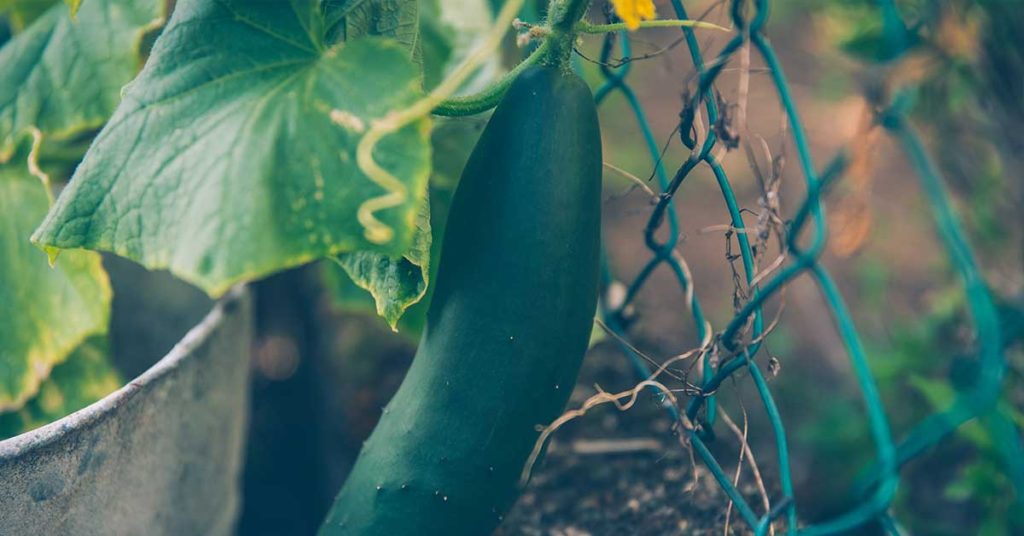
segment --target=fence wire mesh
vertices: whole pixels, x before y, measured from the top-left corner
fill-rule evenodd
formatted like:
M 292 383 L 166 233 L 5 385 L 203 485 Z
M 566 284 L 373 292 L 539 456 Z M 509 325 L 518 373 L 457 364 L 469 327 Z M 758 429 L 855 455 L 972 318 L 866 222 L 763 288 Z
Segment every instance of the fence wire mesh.
M 815 535 L 838 534 L 873 521 L 893 535 L 900 531 L 891 511 L 902 465 L 951 435 L 960 425 L 978 416 L 1003 449 L 1007 470 L 1018 492 L 1024 488 L 1024 455 L 1015 426 L 996 407 L 1005 367 L 999 323 L 992 300 L 936 167 L 917 131 L 909 124 L 907 92 L 897 94 L 877 114 L 875 123 L 899 143 L 914 168 L 950 262 L 961 279 L 973 325 L 978 375 L 950 407 L 919 422 L 902 439 L 894 437 L 858 331 L 834 280 L 820 261 L 828 233 L 822 198 L 851 165 L 851 148 L 841 149 L 824 168 L 815 166 L 800 114 L 778 57 L 765 35 L 770 0 L 731 0 L 729 7 L 735 35 L 709 62 L 691 28 L 681 29 L 698 79 L 697 89 L 685 98 L 677 137 L 690 155 L 671 177 L 664 166 L 659 146 L 641 103 L 629 83 L 632 64 L 612 59 L 617 46 L 622 57 L 632 56 L 630 33 L 608 34 L 603 42 L 599 63 L 604 82 L 594 94 L 599 105 L 615 92 L 623 97 L 636 120 L 653 163 L 657 183 L 656 202 L 643 233 L 650 257 L 637 276 L 627 283 L 624 296 L 614 297 L 607 291 L 617 283 L 606 258 L 603 267 L 602 317 L 641 381 L 657 380 L 668 371 L 667 363 L 653 370 L 651 361 L 636 350 L 628 332 L 629 308 L 656 268 L 666 265 L 673 273 L 701 345 L 691 356 L 700 368 L 698 381 L 687 380 L 685 404 L 657 393 L 683 436 L 726 494 L 736 512 L 756 535 L 774 532 L 779 518 L 788 534 Z M 762 345 L 770 332 L 762 307 L 801 275 L 812 278 L 827 305 L 850 362 L 865 407 L 876 456 L 854 493 L 859 499 L 841 515 L 813 525 L 799 525 L 800 506 L 795 499 L 786 427 L 768 385 L 765 369 L 775 366 Z M 763 186 L 758 229 L 748 229 L 730 181 L 718 158 L 722 146 L 736 143 L 721 126 L 723 110 L 713 89 L 717 78 L 736 55 L 748 65 L 750 52 L 760 54 L 780 102 L 805 183 L 805 196 L 791 215 L 781 214 L 771 186 Z M 701 287 L 693 281 L 680 248 L 680 217 L 672 201 L 683 182 L 700 166 L 706 166 L 715 177 L 730 218 L 729 243 L 738 246 L 741 271 L 735 314 L 723 329 L 713 330 L 701 307 Z M 752 380 L 774 434 L 779 496 L 751 504 L 709 449 L 720 414 L 715 393 L 725 380 L 744 369 Z M 877 1 L 886 43 L 897 56 L 907 48 L 906 26 L 893 0 Z M 764 272 L 756 241 L 765 239 L 765 227 L 780 241 L 785 259 Z M 682 20 L 690 17 L 680 0 L 671 0 L 675 15 Z

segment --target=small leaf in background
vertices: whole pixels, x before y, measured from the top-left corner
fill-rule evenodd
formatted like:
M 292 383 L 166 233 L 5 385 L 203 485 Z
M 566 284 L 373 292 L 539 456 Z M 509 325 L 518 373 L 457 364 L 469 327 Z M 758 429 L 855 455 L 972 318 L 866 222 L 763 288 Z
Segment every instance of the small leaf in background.
M 641 20 L 652 20 L 656 17 L 655 6 L 653 0 L 612 0 L 613 7 L 616 14 L 625 24 L 628 29 L 635 30 L 639 28 Z
M 862 61 L 873 63 L 885 63 L 893 60 L 903 55 L 905 51 L 917 45 L 919 40 L 915 34 L 908 34 L 909 41 L 904 46 L 892 46 L 881 25 L 870 24 L 865 26 L 851 37 L 840 44 L 840 48 L 849 55 Z
M 363 251 L 338 256 L 338 263 L 326 263 L 323 270 L 327 290 L 335 307 L 349 313 L 376 313 L 382 316 L 391 328 L 413 338 L 418 337 L 424 324 L 431 288 L 428 283 L 429 275 L 436 268 L 447 214 L 451 199 L 465 163 L 482 129 L 483 123 L 481 119 L 438 119 L 431 136 L 432 152 L 432 170 L 430 178 L 429 205 L 421 206 L 413 248 L 405 255 L 397 258 L 378 253 Z M 484 33 L 489 29 L 490 15 L 486 4 L 481 0 L 453 0 L 442 3 L 427 1 L 420 4 L 421 45 L 425 87 L 430 88 L 442 79 L 454 64 L 461 62 Z M 480 89 L 500 74 L 498 61 L 485 67 L 462 88 L 471 91 Z M 372 295 L 373 300 L 367 299 L 366 291 Z
M 603 317 L 604 314 L 603 309 L 599 303 L 595 316 L 595 321 L 593 322 L 591 331 L 588 342 L 588 349 L 592 348 L 604 341 L 608 339 L 608 335 L 604 328 L 599 324 L 597 320 Z
M 432 88 L 457 67 L 480 43 L 491 27 L 492 17 L 488 4 L 483 0 L 423 0 L 420 5 L 421 44 L 423 52 L 424 84 L 427 89 Z M 483 90 L 504 72 L 500 55 L 496 55 L 486 62 L 457 91 L 457 95 L 471 94 Z
M 945 409 L 956 397 L 956 392 L 952 386 L 947 381 L 929 378 L 916 374 L 911 374 L 908 380 L 908 384 L 924 397 L 931 407 L 937 410 Z
M 14 33 L 18 33 L 22 31 L 60 0 L 0 0 L 0 17 L 4 17 L 10 30 Z
M 354 151 L 369 123 L 420 98 L 420 73 L 411 61 L 409 51 L 393 41 L 367 37 L 335 46 L 326 44 L 324 15 L 315 1 L 270 2 L 182 0 L 156 44 L 142 73 L 125 89 L 123 101 L 88 153 L 33 240 L 48 248 L 86 248 L 110 251 L 154 269 L 163 268 L 217 296 L 235 284 L 325 257 L 362 250 L 395 257 L 406 254 L 414 241 L 416 216 L 427 187 L 429 171 L 429 122 L 426 118 L 382 139 L 374 152 L 375 161 L 403 182 L 407 192 L 405 202 L 375 215 L 394 232 L 394 238 L 383 246 L 368 241 L 355 213 L 363 203 L 386 193 L 358 169 Z
M 452 58 L 455 48 L 452 28 L 442 20 L 441 8 L 436 1 L 423 1 L 420 10 L 421 54 L 424 70 L 424 89 L 429 90 L 435 87 L 443 80 L 446 67 Z
M 325 42 L 329 44 L 350 41 L 363 36 L 377 36 L 393 38 L 415 57 L 419 53 L 417 49 L 419 42 L 420 29 L 418 23 L 418 2 L 406 0 L 325 0 L 323 9 L 325 14 L 326 34 Z
M 109 317 L 111 290 L 98 254 L 84 251 L 68 251 L 56 268 L 49 268 L 45 255 L 31 245 L 28 237 L 45 215 L 50 205 L 50 196 L 46 185 L 28 170 L 25 143 L 10 163 L 0 166 L 0 411 L 19 407 L 37 391 L 54 366 L 61 362 L 89 336 L 106 333 Z
M 143 35 L 162 21 L 162 2 L 153 0 L 103 0 L 86 3 L 73 22 L 64 3 L 56 4 L 0 49 L 0 162 L 8 161 L 18 140 L 33 128 L 41 132 L 45 140 L 64 141 L 101 127 L 119 103 L 121 88 L 132 79 L 140 65 L 140 41 Z
M 340 255 L 336 260 L 355 284 L 369 292 L 375 301 L 376 313 L 385 319 L 391 328 L 397 332 L 397 321 L 410 306 L 420 301 L 425 295 L 429 280 L 429 265 L 432 239 L 430 225 L 430 203 L 425 198 L 417 217 L 417 225 L 418 231 L 413 246 L 407 254 L 399 258 L 391 258 L 375 252 L 362 251 Z
M 49 378 L 41 385 L 37 394 L 20 409 L 6 413 L 0 413 L 0 439 L 27 432 L 61 418 L 101 399 L 119 388 L 122 384 L 122 380 L 110 361 L 107 337 L 97 336 L 87 340 L 70 355 L 67 360 L 54 368 Z
M 326 263 L 324 268 L 325 285 L 333 306 L 342 311 L 352 313 L 381 314 L 392 328 L 411 338 L 418 338 L 423 327 L 432 289 L 424 278 L 436 271 L 449 207 L 463 167 L 483 128 L 483 120 L 476 118 L 438 120 L 431 137 L 433 161 L 429 197 L 429 210 L 422 209 L 420 215 L 429 217 L 429 223 L 421 221 L 419 228 L 431 234 L 417 239 L 419 246 L 413 249 L 418 255 L 393 259 L 389 257 L 362 253 L 342 257 L 342 263 Z M 417 300 L 409 299 L 418 289 L 422 289 Z M 429 268 L 423 271 L 423 260 L 429 260 Z M 367 290 L 376 298 L 376 302 L 367 296 Z M 353 267 L 363 266 L 356 271 Z
M 82 2 L 82 0 L 65 0 L 71 15 L 76 16 L 78 12 Z

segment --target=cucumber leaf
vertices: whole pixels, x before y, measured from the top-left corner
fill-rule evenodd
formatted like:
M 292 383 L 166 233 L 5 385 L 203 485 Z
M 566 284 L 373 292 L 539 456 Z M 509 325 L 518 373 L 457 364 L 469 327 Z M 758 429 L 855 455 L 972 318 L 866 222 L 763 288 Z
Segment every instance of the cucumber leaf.
M 66 5 L 57 3 L 0 49 L 0 163 L 8 160 L 20 138 L 30 131 L 38 131 L 47 140 L 66 140 L 99 128 L 113 112 L 119 101 L 121 88 L 132 79 L 141 64 L 140 47 L 143 34 L 162 23 L 161 2 L 153 0 L 104 0 L 87 3 L 73 21 Z
M 339 42 L 350 41 L 366 35 L 389 37 L 395 40 L 412 53 L 414 58 L 418 58 L 419 46 L 418 5 L 417 1 L 401 0 L 324 0 L 327 42 Z
M 421 38 L 422 61 L 424 69 L 424 87 L 428 89 L 436 87 L 443 79 L 445 68 L 455 52 L 455 44 L 452 35 L 452 28 L 442 21 L 440 7 L 437 0 L 424 0 L 421 4 L 419 15 Z
M 360 253 L 339 256 L 337 264 L 329 263 L 324 267 L 325 285 L 333 306 L 342 311 L 352 313 L 376 313 L 383 317 L 391 328 L 413 338 L 418 337 L 422 329 L 429 301 L 429 277 L 437 267 L 446 220 L 452 197 L 463 167 L 483 128 L 483 121 L 477 118 L 439 120 L 432 133 L 432 170 L 430 179 L 429 206 L 421 210 L 420 217 L 428 219 L 419 223 L 425 237 L 417 239 L 417 244 L 408 255 L 395 259 L 372 253 Z M 363 290 L 369 291 L 373 299 L 369 300 Z
M 485 38 L 492 25 L 492 14 L 488 3 L 483 0 L 424 1 L 421 8 L 421 19 L 424 49 L 431 31 L 427 28 L 434 26 L 433 34 L 439 33 L 446 40 L 450 49 L 445 62 L 440 65 L 442 72 L 440 78 L 448 75 L 470 54 L 476 49 Z M 496 54 L 479 68 L 476 74 L 470 77 L 456 93 L 461 95 L 475 93 L 483 90 L 504 73 L 501 55 Z M 425 67 L 429 68 L 429 64 L 425 62 Z
M 7 26 L 12 33 L 17 33 L 21 31 L 44 13 L 52 6 L 61 0 L 0 0 L 0 15 L 6 19 Z
M 407 307 L 421 299 L 427 288 L 429 253 L 431 243 L 429 201 L 425 196 L 418 209 L 412 247 L 402 256 L 391 256 L 379 252 L 363 250 L 339 255 L 334 259 L 351 279 L 336 279 L 334 283 L 346 284 L 349 296 L 361 309 L 374 310 L 393 328 Z M 380 0 L 373 2 L 362 0 L 326 0 L 325 7 L 327 14 L 328 34 L 333 40 L 344 41 L 366 35 L 377 35 L 393 38 L 407 49 L 421 71 L 421 83 L 424 56 L 422 34 L 416 18 L 423 15 L 418 3 L 399 0 Z M 369 292 L 373 299 L 369 301 L 363 291 Z
M 339 255 L 337 265 L 324 266 L 325 283 L 333 305 L 343 311 L 357 313 L 377 312 L 393 329 L 416 338 L 423 327 L 426 312 L 429 276 L 436 263 L 450 200 L 466 160 L 480 133 L 483 123 L 478 119 L 443 120 L 436 125 L 431 137 L 433 152 L 428 203 L 422 205 L 417 224 L 419 230 L 412 249 L 400 258 L 372 252 L 362 252 Z M 441 3 L 436 1 L 421 1 L 419 14 L 421 55 L 424 74 L 423 85 L 430 89 L 470 53 L 480 37 L 489 29 L 490 15 L 486 3 L 481 0 L 452 0 Z M 500 63 L 488 63 L 462 90 L 475 91 L 481 89 L 500 74 Z M 361 289 L 368 291 L 373 299 L 367 299 Z M 408 309 L 408 316 L 399 323 Z
M 383 245 L 369 241 L 355 214 L 364 203 L 387 193 L 356 166 L 355 150 L 369 123 L 420 98 L 420 74 L 408 50 L 394 41 L 369 36 L 334 46 L 326 36 L 328 15 L 315 0 L 256 2 L 244 0 L 182 0 L 156 43 L 142 72 L 125 90 L 123 100 L 86 155 L 66 189 L 32 240 L 52 252 L 65 248 L 87 248 L 114 252 L 152 269 L 166 269 L 217 297 L 234 284 L 318 259 L 355 251 L 372 251 L 396 257 L 406 254 L 414 242 L 417 214 L 426 192 L 429 169 L 429 120 L 425 118 L 381 140 L 374 152 L 375 161 L 406 186 L 405 200 L 374 215 L 394 232 Z
M 120 376 L 109 359 L 109 347 L 106 337 L 96 336 L 87 340 L 70 355 L 66 361 L 56 366 L 47 380 L 43 382 L 36 395 L 18 410 L 0 414 L 0 440 L 20 434 L 52 422 L 97 401 L 119 388 L 123 384 Z
M 430 204 L 425 198 L 417 218 L 417 229 L 414 245 L 406 255 L 398 258 L 391 258 L 371 251 L 361 251 L 339 256 L 337 262 L 355 285 L 369 292 L 373 298 L 377 314 L 384 318 L 393 330 L 397 330 L 396 326 L 399 319 L 408 307 L 421 300 L 426 292 L 429 279 L 429 267 L 432 239 L 430 225 Z
M 50 195 L 45 184 L 23 164 L 28 158 L 25 142 L 13 162 L 0 166 L 0 411 L 17 408 L 35 394 L 54 366 L 61 362 L 89 336 L 106 333 L 109 316 L 111 290 L 98 253 L 80 251 L 70 252 L 54 270 L 48 266 L 46 256 L 30 244 L 28 236 L 45 215 L 50 205 Z

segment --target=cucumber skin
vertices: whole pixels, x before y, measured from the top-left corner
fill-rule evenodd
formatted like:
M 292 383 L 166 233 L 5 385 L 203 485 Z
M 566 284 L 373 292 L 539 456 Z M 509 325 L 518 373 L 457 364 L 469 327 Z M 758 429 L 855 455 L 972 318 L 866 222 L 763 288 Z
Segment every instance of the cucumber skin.
M 572 391 L 588 343 L 598 292 L 602 156 L 596 108 L 589 87 L 576 75 L 546 66 L 529 68 L 516 79 L 493 114 L 465 168 L 451 208 L 425 332 L 410 370 L 364 448 L 319 533 L 354 535 L 478 536 L 492 533 L 519 494 L 519 474 L 539 434 L 537 427 L 549 423 L 561 413 Z

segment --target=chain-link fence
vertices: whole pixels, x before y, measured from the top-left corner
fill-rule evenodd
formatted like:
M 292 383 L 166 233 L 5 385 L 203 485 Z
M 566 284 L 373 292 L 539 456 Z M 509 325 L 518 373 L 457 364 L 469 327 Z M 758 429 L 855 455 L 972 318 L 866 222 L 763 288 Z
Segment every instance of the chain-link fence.
M 629 84 L 631 64 L 612 60 L 616 46 L 623 57 L 632 55 L 629 33 L 610 34 L 604 39 L 599 62 L 604 82 L 595 94 L 599 104 L 616 91 L 625 99 L 637 122 L 654 165 L 657 184 L 656 203 L 643 233 L 651 257 L 622 293 L 610 292 L 617 284 L 606 261 L 603 265 L 603 321 L 630 360 L 644 386 L 656 390 L 685 440 L 721 486 L 740 517 L 760 536 L 776 529 L 772 524 L 782 517 L 789 532 L 810 535 L 841 533 L 874 520 L 892 534 L 900 533 L 891 511 L 901 466 L 951 435 L 962 424 L 978 416 L 1003 451 L 1006 471 L 1018 490 L 1024 489 L 1024 452 L 1014 423 L 996 408 L 1005 367 L 999 322 L 993 302 L 948 197 L 939 173 L 916 130 L 907 121 L 909 87 L 895 93 L 878 111 L 875 123 L 899 143 L 915 170 L 950 262 L 961 278 L 973 324 L 977 367 L 972 386 L 962 390 L 949 408 L 920 421 L 903 439 L 894 437 L 858 331 L 832 277 L 819 260 L 828 235 L 822 197 L 850 166 L 856 147 L 843 149 L 823 168 L 814 163 L 799 112 L 779 59 L 764 34 L 770 0 L 731 0 L 730 11 L 736 33 L 715 58 L 705 58 L 694 32 L 688 28 L 682 30 L 698 78 L 696 90 L 685 96 L 677 138 L 691 155 L 671 177 L 662 162 L 661 151 L 641 104 Z M 766 380 L 766 371 L 778 365 L 762 347 L 773 322 L 767 321 L 762 307 L 789 283 L 804 274 L 814 280 L 829 310 L 852 366 L 862 396 L 876 455 L 853 494 L 859 499 L 846 512 L 830 520 L 797 529 L 801 511 L 795 499 L 786 430 Z M 736 146 L 738 140 L 721 116 L 727 112 L 716 98 L 715 81 L 734 57 L 748 65 L 751 52 L 761 56 L 780 101 L 805 182 L 806 195 L 793 214 L 781 214 L 773 178 L 759 177 L 762 191 L 757 228 L 746 226 L 730 180 L 717 157 L 723 147 Z M 679 248 L 680 218 L 671 200 L 692 171 L 703 165 L 712 171 L 731 219 L 728 243 L 738 246 L 736 314 L 723 329 L 713 330 L 702 311 L 700 295 Z M 774 434 L 780 496 L 751 505 L 708 448 L 721 414 L 716 405 L 716 391 L 731 375 L 746 369 L 759 395 Z M 638 292 L 662 264 L 672 269 L 702 346 L 667 363 L 655 363 L 635 349 L 628 334 L 629 310 Z M 893 0 L 878 0 L 884 43 L 894 57 L 908 49 L 908 32 Z M 697 364 L 699 380 L 675 376 L 686 385 L 682 404 L 659 381 L 671 373 L 671 363 L 684 359 Z M 764 263 L 765 242 L 778 239 L 783 256 Z M 690 18 L 680 0 L 671 0 L 677 18 Z

